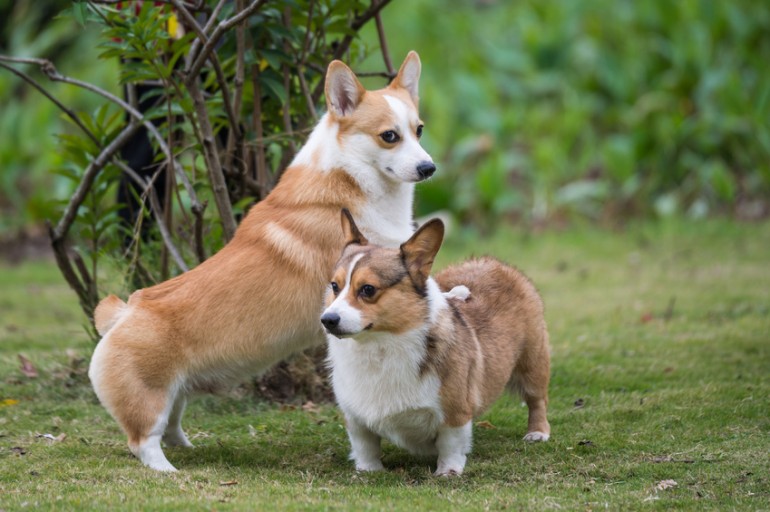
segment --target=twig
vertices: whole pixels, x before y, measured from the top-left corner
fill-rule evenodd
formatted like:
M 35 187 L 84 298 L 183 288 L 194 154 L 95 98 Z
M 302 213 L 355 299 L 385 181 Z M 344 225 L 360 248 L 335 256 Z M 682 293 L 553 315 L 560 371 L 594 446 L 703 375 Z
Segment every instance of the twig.
M 21 78 L 31 85 L 52 102 L 74 122 L 90 139 L 98 145 L 100 145 L 100 141 L 82 122 L 73 111 L 61 103 L 58 99 L 43 88 L 40 84 L 25 73 L 18 70 L 13 67 L 6 64 L 3 62 L 20 62 L 27 59 L 19 59 L 11 58 L 6 56 L 0 55 L 0 66 L 10 71 L 14 74 Z
M 88 85 L 87 89 L 103 96 L 118 104 L 134 118 L 124 130 L 107 145 L 85 171 L 82 179 L 55 228 L 50 226 L 50 234 L 55 253 L 58 249 L 57 262 L 65 278 L 81 299 L 81 305 L 88 306 L 87 293 L 79 279 L 73 279 L 75 275 L 67 258 L 64 239 L 77 214 L 77 210 L 82 203 L 96 176 L 101 169 L 141 126 L 145 126 L 155 137 L 160 146 L 175 169 L 190 197 L 192 210 L 199 226 L 202 222 L 202 215 L 206 205 L 201 205 L 193 188 L 180 164 L 172 155 L 162 137 L 153 124 L 144 120 L 142 115 L 135 108 L 119 98 L 88 84 L 59 75 L 51 62 L 44 59 L 20 58 L 0 56 L 1 61 L 39 65 L 51 81 L 59 81 L 76 85 Z M 77 116 L 34 80 L 24 73 L 4 64 L 0 64 L 27 81 L 54 103 L 74 121 L 97 145 L 101 146 L 100 142 L 92 132 L 80 122 Z M 203 252 L 201 247 L 196 247 L 196 254 L 200 256 Z M 196 226 L 197 231 L 202 231 L 202 227 Z
M 199 54 L 195 58 L 193 62 L 185 68 L 185 73 L 189 81 L 191 76 L 196 76 L 219 40 L 227 30 L 247 18 L 264 4 L 267 0 L 254 0 L 250 5 L 236 15 L 226 20 L 219 23 L 212 34 L 205 43 Z M 194 48 L 190 48 L 192 52 Z
M 245 23 L 239 23 L 236 27 L 236 66 L 234 80 L 233 109 L 238 116 L 241 109 L 243 89 L 245 78 L 245 55 L 246 51 L 245 36 Z M 243 4 L 244 0 L 237 0 L 236 4 L 239 11 L 243 10 L 244 6 Z
M 306 27 L 306 31 L 300 58 L 297 64 L 297 73 L 299 80 L 301 90 L 306 102 L 308 110 L 311 114 L 314 121 L 318 121 L 318 115 L 304 74 L 305 70 L 305 61 L 307 57 L 311 40 L 311 30 L 313 13 L 315 5 L 315 1 L 311 0 L 308 7 L 308 17 Z
M 213 194 L 222 224 L 226 241 L 232 240 L 237 226 L 234 217 L 214 136 L 202 94 L 197 79 L 187 84 L 197 114 L 204 157 L 206 161 Z
M 381 13 L 378 11 L 375 15 L 376 26 L 383 58 L 388 75 L 397 76 L 391 60 L 388 48 L 388 46 L 383 25 L 381 18 Z
M 202 30 L 204 35 L 209 33 L 224 6 L 229 0 L 220 0 L 209 16 L 206 24 Z M 193 62 L 203 41 L 200 37 L 194 40 L 185 58 L 185 69 L 189 69 Z
M 197 12 L 207 12 L 211 9 L 204 5 L 205 0 L 200 0 L 195 3 L 184 3 L 185 8 L 192 11 Z M 112 5 L 122 3 L 131 3 L 124 0 L 88 0 L 89 3 L 95 4 Z M 170 4 L 176 5 L 176 2 L 173 0 L 153 0 L 157 3 Z
M 75 192 L 67 205 L 61 218 L 52 232 L 56 241 L 65 237 L 76 216 L 78 209 L 84 200 L 94 180 L 103 167 L 110 161 L 115 153 L 137 132 L 141 125 L 140 123 L 130 122 L 122 132 L 111 141 L 89 165 L 85 171 Z
M 188 194 L 193 205 L 200 205 L 194 189 L 187 179 L 181 166 L 170 151 L 163 138 L 153 123 L 145 119 L 143 115 L 130 105 L 120 98 L 98 87 L 88 83 L 59 74 L 52 62 L 46 59 L 30 58 L 16 58 L 4 56 L 3 60 L 11 62 L 26 63 L 38 65 L 46 76 L 51 80 L 78 86 L 95 93 L 117 104 L 143 125 L 156 140 L 166 158 L 172 161 L 176 172 L 181 178 Z
M 296 144 L 293 138 L 293 130 L 291 120 L 291 114 L 290 110 L 291 104 L 291 79 L 288 65 L 285 61 L 282 65 L 283 83 L 286 93 L 286 101 L 282 108 L 284 128 L 289 137 L 289 147 L 293 157 L 297 150 Z M 283 13 L 283 19 L 285 27 L 289 30 L 291 29 L 290 8 L 286 7 Z M 291 53 L 291 47 L 288 40 L 284 37 L 284 51 L 287 55 Z
M 350 25 L 350 31 L 337 46 L 333 55 L 332 59 L 340 59 L 348 50 L 358 30 L 381 11 L 391 0 L 372 0 L 369 8 L 359 15 L 354 18 Z M 321 80 L 316 86 L 313 92 L 312 97 L 313 103 L 317 103 L 324 91 L 324 85 L 325 70 L 324 75 Z
M 255 178 L 260 189 L 259 198 L 262 199 L 267 195 L 267 175 L 264 136 L 264 130 L 262 116 L 262 98 L 259 65 L 255 63 L 252 67 L 252 81 L 254 102 L 252 120 L 256 139 L 254 143 L 256 144 L 255 157 Z
M 216 52 L 212 52 L 209 56 L 209 60 L 215 72 L 222 96 L 224 106 L 232 131 L 237 137 L 241 137 L 237 114 L 239 109 L 234 108 L 232 101 L 229 94 L 229 88 Z M 170 0 L 186 23 L 197 35 L 199 40 L 207 43 L 208 39 L 204 31 L 180 0 Z M 184 80 L 188 81 L 197 77 L 191 77 L 187 75 Z

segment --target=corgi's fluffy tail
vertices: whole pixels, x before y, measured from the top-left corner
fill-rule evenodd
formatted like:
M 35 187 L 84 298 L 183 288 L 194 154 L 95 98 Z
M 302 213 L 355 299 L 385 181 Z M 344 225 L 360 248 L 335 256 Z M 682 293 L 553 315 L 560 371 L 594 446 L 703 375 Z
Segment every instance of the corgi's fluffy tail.
M 111 294 L 100 301 L 94 312 L 94 323 L 98 333 L 103 336 L 112 328 L 120 317 L 119 313 L 128 305 L 115 295 Z

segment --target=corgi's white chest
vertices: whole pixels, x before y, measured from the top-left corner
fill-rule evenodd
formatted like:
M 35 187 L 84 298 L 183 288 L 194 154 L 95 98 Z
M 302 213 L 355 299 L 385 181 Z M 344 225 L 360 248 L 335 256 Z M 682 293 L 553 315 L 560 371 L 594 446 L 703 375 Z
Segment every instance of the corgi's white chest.
M 411 335 L 397 337 L 382 335 L 376 340 L 363 343 L 350 339 L 329 338 L 329 355 L 333 370 L 332 381 L 337 402 L 346 415 L 354 417 L 374 432 L 388 439 L 395 444 L 413 452 L 428 454 L 435 452 L 434 443 L 437 431 L 443 420 L 440 398 L 440 379 L 433 373 L 420 374 L 420 365 L 425 355 L 421 332 L 416 332 Z

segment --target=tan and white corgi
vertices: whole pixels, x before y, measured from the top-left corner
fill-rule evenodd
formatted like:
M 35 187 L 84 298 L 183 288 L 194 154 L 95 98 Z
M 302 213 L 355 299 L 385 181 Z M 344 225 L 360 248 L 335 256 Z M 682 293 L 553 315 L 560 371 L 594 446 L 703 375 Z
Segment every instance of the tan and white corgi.
M 269 196 L 249 210 L 233 238 L 221 251 L 185 274 L 132 294 L 126 304 L 114 295 L 106 297 L 95 310 L 95 324 L 102 337 L 93 354 L 89 375 L 97 396 L 127 434 L 130 450 L 146 465 L 156 470 L 175 471 L 162 451 L 161 441 L 168 445 L 191 446 L 180 425 L 188 392 L 213 389 L 263 370 L 291 354 L 325 340 L 318 320 L 329 275 L 345 243 L 339 227 L 340 208 L 347 208 L 360 219 L 362 231 L 379 243 L 394 247 L 414 231 L 412 206 L 415 183 L 429 177 L 436 170 L 431 158 L 419 144 L 423 126 L 418 113 L 418 83 L 421 67 L 418 55 L 410 51 L 393 82 L 384 89 L 367 92 L 347 65 L 335 60 L 328 67 L 325 85 L 327 111 Z
M 473 259 L 444 270 L 431 279 L 429 272 L 443 239 L 444 227 L 439 219 L 430 220 L 397 249 L 370 244 L 346 211 L 342 214 L 343 229 L 347 244 L 333 274 L 321 320 L 327 332 L 333 390 L 345 417 L 356 470 L 367 471 L 383 470 L 380 442 L 382 437 L 413 453 L 438 456 L 436 475 L 462 474 L 472 443 L 472 420 L 488 408 L 506 389 L 520 393 L 530 408 L 526 441 L 547 441 L 551 433 L 546 412 L 550 365 L 550 351 L 542 300 L 532 283 L 519 271 L 492 258 Z

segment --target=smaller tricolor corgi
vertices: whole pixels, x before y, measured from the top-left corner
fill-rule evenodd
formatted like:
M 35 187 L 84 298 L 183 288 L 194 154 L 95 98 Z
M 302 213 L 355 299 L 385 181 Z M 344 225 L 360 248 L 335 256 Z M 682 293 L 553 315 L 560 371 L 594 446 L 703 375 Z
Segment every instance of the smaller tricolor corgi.
M 461 475 L 472 443 L 472 420 L 483 412 L 506 390 L 521 393 L 530 411 L 526 441 L 547 441 L 551 432 L 546 413 L 550 365 L 550 352 L 542 300 L 532 283 L 517 270 L 491 258 L 473 259 L 429 277 L 432 265 L 443 239 L 444 227 L 439 219 L 430 220 L 396 250 L 369 244 L 347 211 L 343 211 L 342 225 L 347 244 L 334 271 L 321 321 L 327 332 L 333 386 L 337 402 L 344 413 L 356 469 L 362 471 L 383 470 L 380 441 L 383 437 L 414 454 L 438 456 L 436 475 Z

